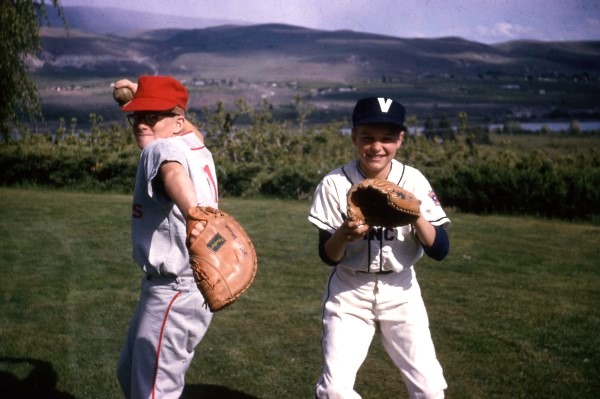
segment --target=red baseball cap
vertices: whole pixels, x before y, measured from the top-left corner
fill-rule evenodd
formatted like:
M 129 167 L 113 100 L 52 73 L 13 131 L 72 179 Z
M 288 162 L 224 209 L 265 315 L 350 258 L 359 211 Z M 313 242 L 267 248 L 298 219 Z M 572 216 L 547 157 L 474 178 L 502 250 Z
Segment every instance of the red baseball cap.
M 185 110 L 187 109 L 188 95 L 187 89 L 177 80 L 169 76 L 140 76 L 138 80 L 138 87 L 133 99 L 121 108 L 123 112 L 140 111 L 164 111 L 172 109 L 176 106 L 178 106 Z

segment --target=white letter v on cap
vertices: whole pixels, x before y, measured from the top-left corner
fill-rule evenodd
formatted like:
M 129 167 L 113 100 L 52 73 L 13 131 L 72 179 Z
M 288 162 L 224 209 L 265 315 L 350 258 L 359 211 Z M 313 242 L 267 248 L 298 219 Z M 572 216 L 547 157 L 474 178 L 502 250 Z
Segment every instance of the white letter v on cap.
M 381 110 L 383 113 L 387 113 L 391 105 L 393 100 L 391 99 L 387 99 L 379 97 L 378 100 Z

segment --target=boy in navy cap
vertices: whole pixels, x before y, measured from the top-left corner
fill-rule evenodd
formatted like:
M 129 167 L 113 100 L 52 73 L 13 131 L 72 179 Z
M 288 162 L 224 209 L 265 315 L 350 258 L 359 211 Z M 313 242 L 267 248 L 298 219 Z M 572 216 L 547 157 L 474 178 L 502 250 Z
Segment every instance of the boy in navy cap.
M 117 367 L 117 377 L 126 398 L 179 398 L 184 388 L 184 378 L 199 343 L 210 325 L 212 314 L 204 304 L 204 300 L 195 283 L 189 264 L 189 257 L 186 245 L 186 219 L 188 210 L 198 204 L 217 208 L 218 202 L 216 174 L 212 156 L 201 140 L 201 136 L 185 118 L 189 93 L 180 82 L 169 76 L 141 76 L 136 84 L 129 82 L 128 86 L 135 92 L 134 98 L 121 108 L 126 113 L 138 145 L 142 150 L 136 177 L 132 208 L 131 233 L 133 258 L 143 272 L 140 297 L 125 340 Z
M 437 358 L 429 329 L 428 317 L 416 277 L 414 265 L 424 254 L 441 261 L 449 251 L 449 243 L 446 229 L 450 223 L 427 179 L 417 170 L 394 159 L 403 142 L 405 109 L 397 100 L 381 97 L 368 97 L 358 101 L 353 112 L 352 142 L 357 151 L 358 158 L 326 175 L 316 189 L 308 219 L 319 231 L 318 255 L 331 269 L 324 296 L 322 349 L 324 357 L 323 371 L 315 389 L 315 398 L 360 398 L 354 387 L 357 372 L 365 359 L 375 332 L 379 326 L 384 347 L 396 366 L 400 370 L 410 398 L 442 399 L 447 385 Z M 411 192 L 422 202 L 420 215 L 415 224 L 394 228 L 367 225 L 362 221 L 349 221 L 346 214 L 348 192 L 353 185 L 367 178 L 388 180 Z

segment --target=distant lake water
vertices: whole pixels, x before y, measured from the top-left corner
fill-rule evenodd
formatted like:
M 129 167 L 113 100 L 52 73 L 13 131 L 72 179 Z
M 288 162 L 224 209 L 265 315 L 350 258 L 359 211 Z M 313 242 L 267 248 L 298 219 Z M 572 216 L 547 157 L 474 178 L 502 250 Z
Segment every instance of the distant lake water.
M 555 132 L 564 131 L 568 131 L 570 127 L 570 122 L 518 122 L 520 128 L 527 131 L 539 131 L 546 127 L 551 131 Z M 581 131 L 596 131 L 600 130 L 600 121 L 578 121 Z M 501 124 L 496 124 L 488 126 L 493 130 L 500 129 L 504 126 Z
M 553 132 L 561 132 L 568 131 L 570 127 L 570 122 L 516 122 L 522 130 L 530 132 L 537 132 L 546 127 Z M 588 131 L 600 131 L 600 121 L 579 121 L 580 130 L 583 132 Z M 499 130 L 503 128 L 504 124 L 491 124 L 487 126 L 491 130 Z M 416 135 L 422 134 L 424 130 L 424 126 L 418 126 L 416 129 Z M 350 135 L 352 128 L 349 127 L 341 129 L 342 133 Z M 415 133 L 415 128 L 409 128 L 411 134 Z M 453 126 L 453 130 L 457 130 L 457 126 Z

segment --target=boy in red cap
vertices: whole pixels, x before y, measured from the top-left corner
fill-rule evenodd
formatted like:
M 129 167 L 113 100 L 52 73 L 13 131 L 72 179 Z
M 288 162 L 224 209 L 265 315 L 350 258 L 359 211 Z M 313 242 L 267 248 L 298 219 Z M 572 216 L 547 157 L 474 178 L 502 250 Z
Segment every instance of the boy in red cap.
M 133 99 L 122 107 L 131 125 L 138 145 L 142 150 L 137 172 L 133 199 L 131 233 L 134 259 L 144 273 L 141 284 L 141 293 L 117 366 L 117 377 L 126 398 L 179 398 L 184 388 L 184 376 L 194 356 L 194 350 L 208 329 L 213 314 L 204 306 L 204 300 L 193 279 L 186 243 L 186 224 L 187 210 L 199 204 L 217 208 L 218 200 L 216 174 L 212 156 L 201 139 L 201 135 L 185 118 L 189 93 L 179 81 L 167 76 L 140 76 L 137 84 L 124 80 L 117 83 L 121 87 L 128 85 L 135 94 Z
M 138 129 L 133 125 L 132 131 L 137 144 L 140 149 L 143 149 L 149 142 L 154 140 L 154 135 L 152 131 Z M 136 94 L 138 88 L 138 84 L 131 81 L 127 79 L 122 79 L 114 83 L 114 89 L 127 88 Z M 202 141 L 204 141 L 204 138 L 201 132 L 186 118 L 184 120 L 184 125 L 181 131 L 188 132 L 192 131 Z M 179 112 L 185 116 L 185 109 L 181 110 L 180 108 Z M 146 77 L 141 77 L 141 79 L 146 79 Z

